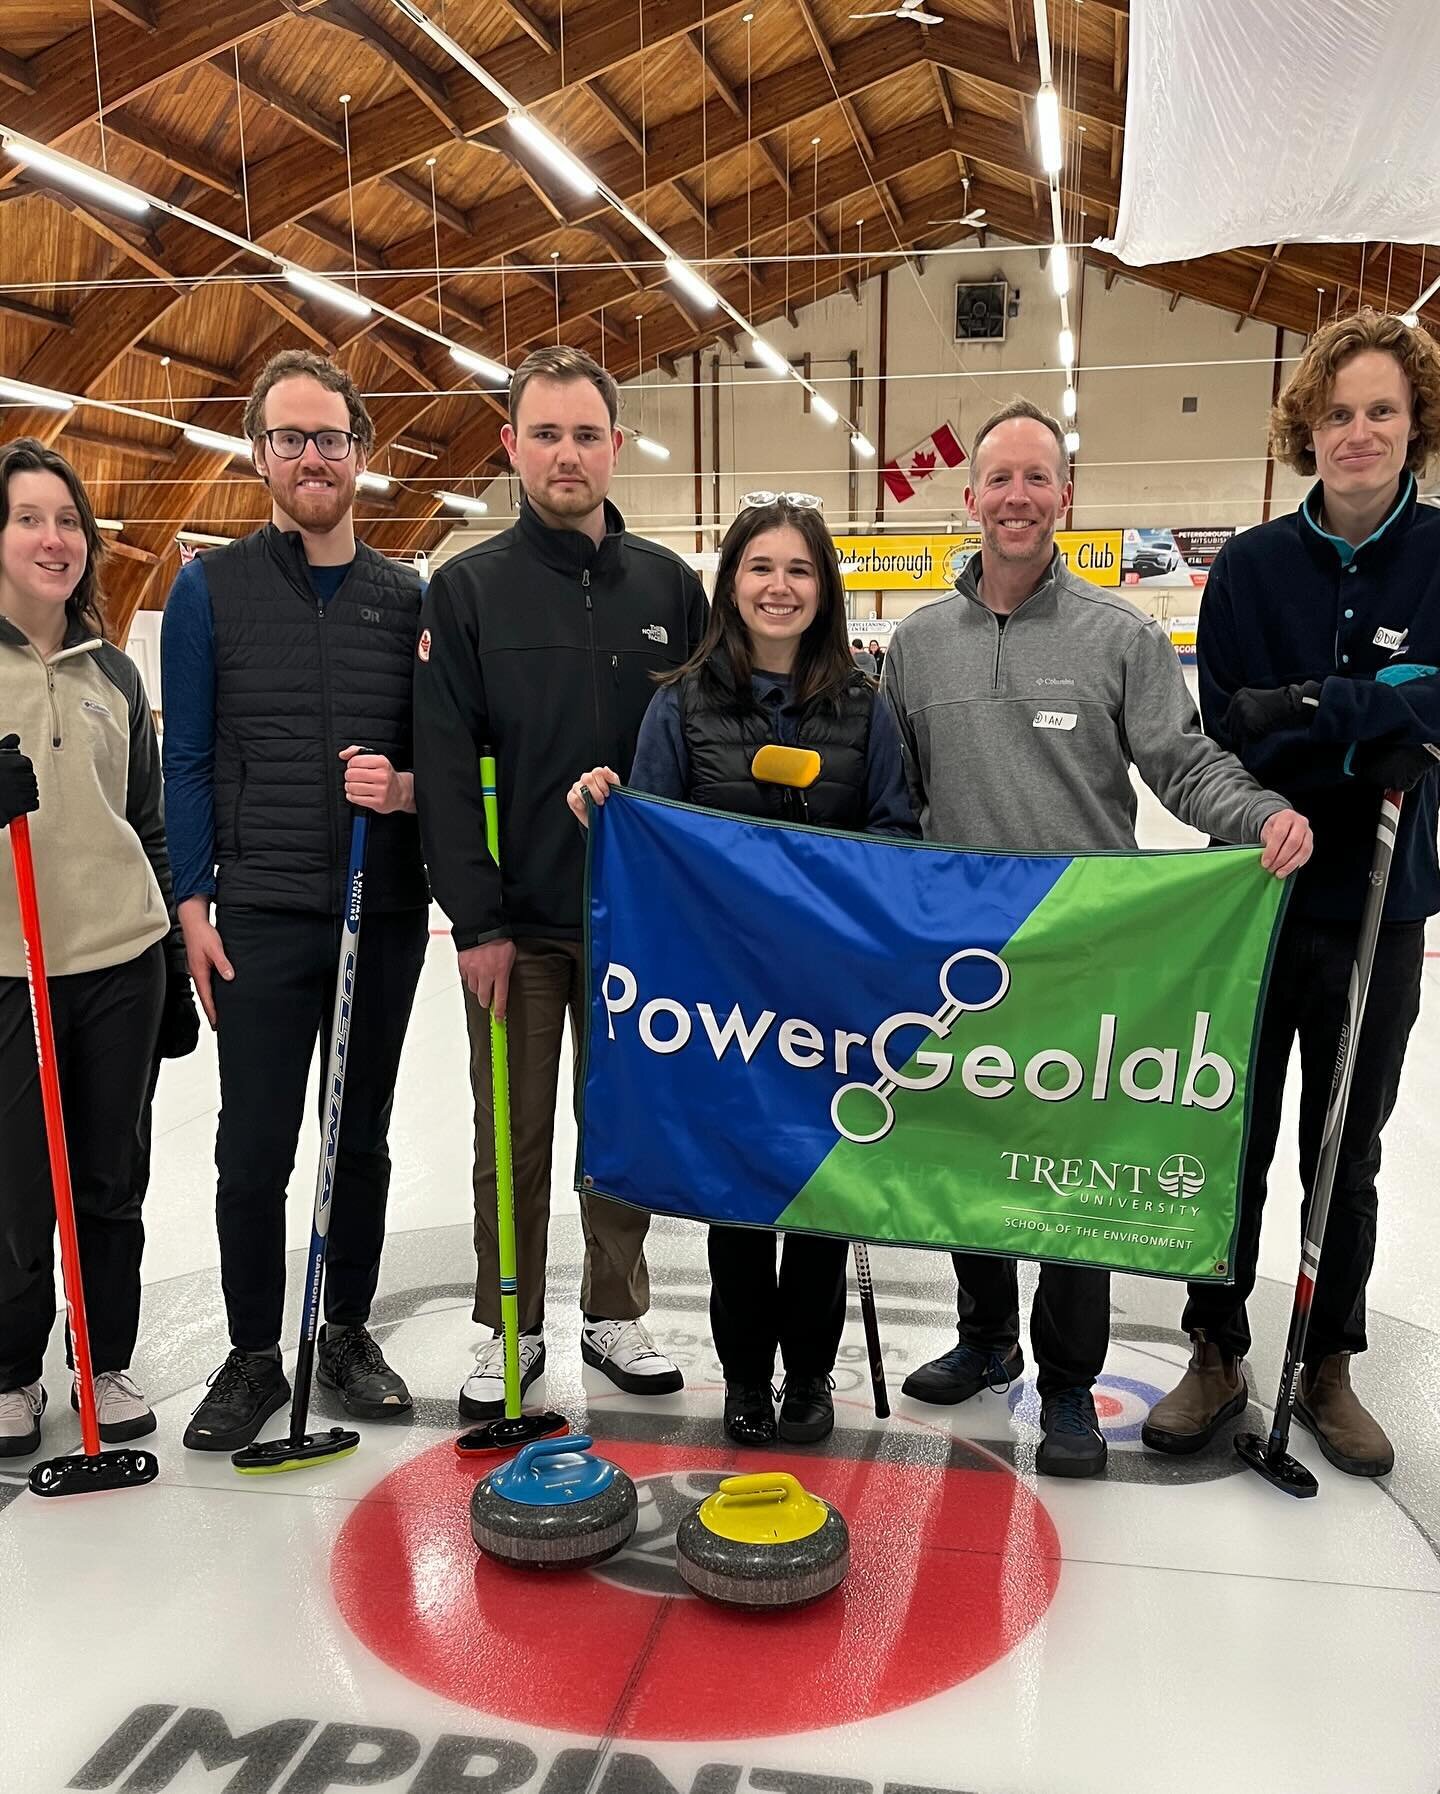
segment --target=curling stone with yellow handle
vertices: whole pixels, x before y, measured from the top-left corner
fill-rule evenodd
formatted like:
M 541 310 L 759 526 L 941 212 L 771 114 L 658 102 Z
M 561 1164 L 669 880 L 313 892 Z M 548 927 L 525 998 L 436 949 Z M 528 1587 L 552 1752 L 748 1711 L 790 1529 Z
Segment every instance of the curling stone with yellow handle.
M 677 1533 L 677 1568 L 689 1587 L 714 1601 L 756 1609 L 787 1608 L 816 1600 L 841 1585 L 849 1566 L 849 1531 L 839 1511 L 806 1491 L 794 1476 L 782 1471 L 732 1476 L 682 1521 Z

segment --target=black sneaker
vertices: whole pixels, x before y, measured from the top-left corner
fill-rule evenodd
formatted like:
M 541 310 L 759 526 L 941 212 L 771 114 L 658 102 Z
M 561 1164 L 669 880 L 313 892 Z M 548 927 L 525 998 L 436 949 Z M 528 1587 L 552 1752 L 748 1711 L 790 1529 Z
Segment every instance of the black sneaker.
M 1036 1467 L 1038 1473 L 1057 1477 L 1084 1478 L 1098 1476 L 1105 1470 L 1108 1456 L 1107 1444 L 1100 1432 L 1092 1394 L 1088 1387 L 1073 1386 L 1064 1388 L 1042 1400 L 1041 1423 L 1043 1438 L 1037 1452 Z
M 738 1444 L 749 1446 L 769 1445 L 776 1440 L 777 1433 L 773 1391 L 766 1383 L 747 1384 L 727 1380 L 725 1386 L 724 1425 L 727 1435 Z
M 247 1353 L 234 1349 L 210 1380 L 209 1392 L 194 1412 L 182 1440 L 184 1448 L 202 1451 L 229 1452 L 253 1443 L 266 1420 L 289 1401 L 291 1390 L 278 1356 Z
M 781 1439 L 791 1443 L 814 1443 L 828 1437 L 834 1429 L 834 1414 L 832 1396 L 833 1380 L 827 1375 L 815 1376 L 787 1376 L 782 1388 L 778 1431 Z
M 324 1388 L 338 1390 L 347 1413 L 360 1419 L 379 1420 L 401 1417 L 412 1409 L 412 1399 L 403 1378 L 389 1366 L 380 1347 L 363 1325 L 334 1330 L 327 1324 L 322 1331 L 317 1354 L 317 1380 Z
M 901 1393 L 934 1405 L 956 1405 L 986 1389 L 1003 1394 L 1024 1370 L 1023 1354 L 1017 1342 L 1005 1355 L 978 1350 L 962 1343 L 916 1369 L 903 1381 Z

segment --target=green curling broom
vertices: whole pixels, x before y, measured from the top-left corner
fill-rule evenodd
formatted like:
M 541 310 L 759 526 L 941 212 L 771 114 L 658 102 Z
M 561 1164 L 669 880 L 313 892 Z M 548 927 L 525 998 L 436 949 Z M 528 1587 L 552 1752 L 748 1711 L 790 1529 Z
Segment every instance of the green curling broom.
M 489 1011 L 502 1329 L 504 1345 L 505 1415 L 462 1434 L 455 1442 L 456 1451 L 462 1458 L 514 1452 L 533 1441 L 569 1431 L 566 1417 L 552 1411 L 522 1413 L 520 1383 L 517 1266 L 508 1070 L 507 1023 L 495 1014 L 493 1001 Z M 480 763 L 488 851 L 498 867 L 500 862 L 496 759 L 487 751 Z

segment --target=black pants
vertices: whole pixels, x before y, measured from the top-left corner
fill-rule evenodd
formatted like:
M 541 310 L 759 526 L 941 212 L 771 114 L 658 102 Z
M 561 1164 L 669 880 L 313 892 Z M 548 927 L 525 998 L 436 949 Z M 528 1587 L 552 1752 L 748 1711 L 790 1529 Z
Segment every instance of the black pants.
M 833 1368 L 845 1320 L 848 1242 L 798 1233 L 783 1235 L 777 1278 L 777 1235 L 769 1229 L 714 1226 L 708 1230 L 708 1255 L 712 1281 L 710 1313 L 716 1347 L 727 1381 L 756 1384 L 771 1381 L 778 1346 L 787 1375 L 824 1376 Z
M 49 984 L 93 1367 L 98 1372 L 129 1368 L 138 1330 L 143 1229 L 140 1198 L 133 1185 L 136 1133 L 160 1022 L 165 980 L 162 949 L 158 944 L 120 967 L 51 978 Z M 55 1312 L 54 1255 L 55 1209 L 27 983 L 22 978 L 0 978 L 0 1392 L 38 1381 Z
M 1358 930 L 1357 925 L 1291 921 L 1284 926 L 1270 983 L 1253 1080 L 1250 1131 L 1241 1192 L 1241 1213 L 1232 1286 L 1191 1285 L 1182 1324 L 1189 1331 L 1201 1330 L 1227 1354 L 1243 1355 L 1252 1343 L 1245 1303 L 1254 1286 L 1268 1170 L 1276 1147 L 1291 1046 L 1298 1034 L 1301 1062 L 1299 1162 L 1308 1215 Z M 1310 1324 L 1306 1356 L 1312 1363 L 1329 1354 L 1366 1350 L 1365 1293 L 1376 1250 L 1376 1180 L 1381 1160 L 1381 1133 L 1395 1105 L 1408 1038 L 1419 1011 L 1424 953 L 1424 923 L 1408 922 L 1382 925 L 1360 1034 Z
M 216 1146 L 218 1228 L 223 1290 L 232 1344 L 243 1351 L 265 1351 L 279 1343 L 283 1315 L 286 1187 L 294 1164 L 309 1070 L 319 1042 L 323 1068 L 330 1032 L 341 931 L 339 917 L 238 908 L 218 912 L 217 926 L 236 975 L 232 982 L 214 978 L 221 1104 Z M 426 911 L 409 910 L 363 917 L 349 1041 L 325 1284 L 325 1318 L 340 1325 L 364 1324 L 377 1286 L 391 1167 L 386 1140 L 401 1052 L 428 938 Z M 322 1071 L 320 1096 L 322 1120 L 326 1095 Z
M 1031 1341 L 1037 1365 L 1037 1387 L 1042 1398 L 1066 1386 L 1091 1386 L 1103 1367 L 1109 1340 L 1109 1271 L 1047 1262 L 1041 1265 L 1031 1312 Z M 959 1341 L 977 1351 L 1005 1356 L 1019 1339 L 1018 1266 L 1014 1259 L 952 1253 L 959 1288 L 957 1294 Z

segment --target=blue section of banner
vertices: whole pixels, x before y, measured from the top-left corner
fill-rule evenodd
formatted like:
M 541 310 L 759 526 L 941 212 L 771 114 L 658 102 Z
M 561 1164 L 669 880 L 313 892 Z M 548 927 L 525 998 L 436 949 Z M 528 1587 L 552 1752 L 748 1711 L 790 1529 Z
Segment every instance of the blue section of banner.
M 943 1002 L 938 977 L 945 960 L 966 947 L 1000 952 L 1067 870 L 1068 857 L 987 855 L 733 818 L 619 791 L 592 818 L 589 876 L 590 1035 L 584 1085 L 580 1171 L 583 1185 L 647 1207 L 769 1226 L 837 1142 L 829 1107 L 837 1076 L 872 1082 L 877 1074 L 867 1039 L 884 1018 L 909 1009 L 930 1018 Z M 892 1043 L 891 1057 L 902 1064 L 927 1032 L 919 1023 Z M 990 993 L 965 989 L 966 965 L 953 994 L 977 1001 Z M 780 1045 L 830 1072 L 786 1062 Z M 777 976 L 776 940 L 783 940 L 783 976 Z M 705 1141 L 724 1141 L 723 1153 L 703 1150 Z M 747 1065 L 741 1040 L 754 1041 Z

